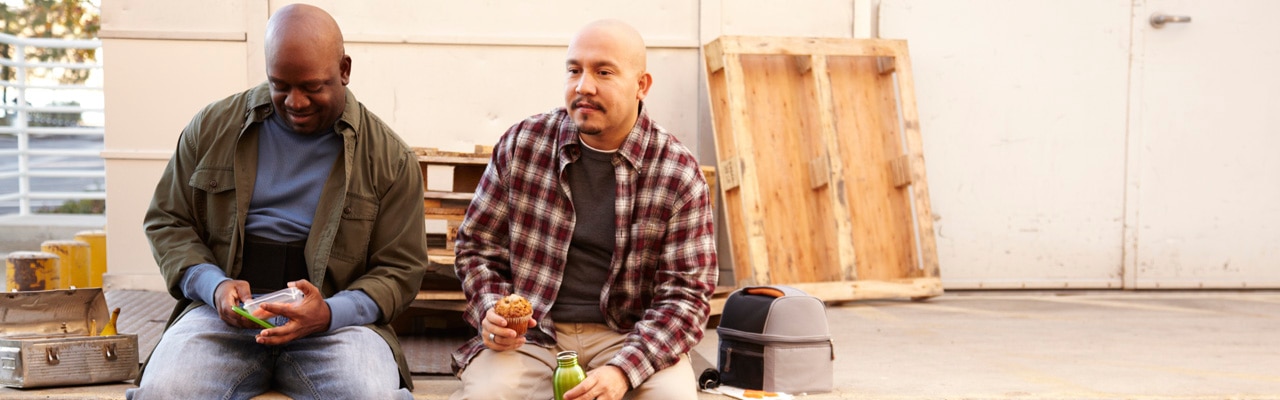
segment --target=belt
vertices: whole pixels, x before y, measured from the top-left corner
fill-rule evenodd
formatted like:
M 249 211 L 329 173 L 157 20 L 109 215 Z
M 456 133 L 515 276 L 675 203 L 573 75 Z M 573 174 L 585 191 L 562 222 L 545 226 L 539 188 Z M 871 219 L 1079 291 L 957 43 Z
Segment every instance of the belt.
M 303 279 L 309 279 L 308 270 L 305 259 L 305 239 L 293 242 L 281 242 L 250 234 L 245 238 L 241 269 L 237 279 L 248 281 L 253 293 L 267 293 L 285 288 L 288 282 Z

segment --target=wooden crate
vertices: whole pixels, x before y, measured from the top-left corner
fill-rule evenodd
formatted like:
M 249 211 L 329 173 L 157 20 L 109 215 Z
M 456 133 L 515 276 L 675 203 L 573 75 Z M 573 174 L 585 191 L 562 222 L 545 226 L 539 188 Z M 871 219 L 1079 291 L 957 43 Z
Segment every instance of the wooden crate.
M 477 145 L 474 153 L 446 152 L 431 148 L 415 148 L 424 185 L 424 219 L 446 220 L 447 232 L 444 239 L 445 249 L 452 250 L 457 228 L 464 216 L 475 190 L 492 154 L 492 147 Z M 427 190 L 428 170 L 431 166 L 452 167 L 452 182 L 451 191 Z
M 869 39 L 827 39 L 776 37 L 722 37 L 704 47 L 722 193 L 737 285 L 788 284 L 830 302 L 898 297 L 926 298 L 942 294 L 910 62 L 905 41 Z

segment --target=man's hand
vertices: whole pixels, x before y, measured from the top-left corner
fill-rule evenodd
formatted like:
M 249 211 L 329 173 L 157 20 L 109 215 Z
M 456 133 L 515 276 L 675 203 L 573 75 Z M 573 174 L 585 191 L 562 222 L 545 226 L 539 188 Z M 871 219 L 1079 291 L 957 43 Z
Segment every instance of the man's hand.
M 260 309 L 290 319 L 287 323 L 282 326 L 263 330 L 257 335 L 257 343 L 268 345 L 280 345 L 309 335 L 313 333 L 327 331 L 331 320 L 331 312 L 328 305 L 319 290 L 307 280 L 299 280 L 287 284 L 302 291 L 303 299 L 299 304 L 293 306 L 285 304 L 261 304 Z
M 236 313 L 231 309 L 252 298 L 250 286 L 247 281 L 239 280 L 228 280 L 222 282 L 216 287 L 214 297 L 215 304 L 210 305 L 215 308 L 221 319 L 229 325 L 244 328 L 259 328 L 260 326 Z
M 582 382 L 564 394 L 564 400 L 571 400 L 585 399 L 616 400 L 622 399 L 629 388 L 629 384 L 621 369 L 612 365 L 608 365 L 590 371 Z
M 512 329 L 506 328 L 507 320 L 490 308 L 486 313 L 486 318 L 482 320 L 480 334 L 486 347 L 492 350 L 499 351 L 503 351 L 515 349 L 520 347 L 526 343 L 526 339 L 522 336 L 517 337 L 516 332 Z M 536 326 L 536 321 L 530 317 L 529 322 L 529 328 Z

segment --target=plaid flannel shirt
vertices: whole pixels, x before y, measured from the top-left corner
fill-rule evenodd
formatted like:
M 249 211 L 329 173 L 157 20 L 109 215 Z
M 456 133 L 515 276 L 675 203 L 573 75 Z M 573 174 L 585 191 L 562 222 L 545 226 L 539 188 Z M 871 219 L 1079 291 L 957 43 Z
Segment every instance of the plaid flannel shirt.
M 695 159 L 687 149 L 648 117 L 641 103 L 637 122 L 613 158 L 617 184 L 616 191 L 615 247 L 610 273 L 599 302 L 609 328 L 628 334 L 623 347 L 608 363 L 622 369 L 633 388 L 657 371 L 672 365 L 702 338 L 718 273 L 711 206 L 706 183 Z M 581 143 L 573 121 L 563 107 L 535 116 L 514 125 L 501 137 L 458 232 L 456 242 L 456 272 L 462 282 L 468 305 L 464 318 L 477 329 L 488 310 L 504 295 L 515 292 L 532 302 L 538 326 L 525 335 L 532 344 L 547 347 L 555 345 L 554 326 L 548 315 L 561 284 L 575 219 L 564 169 L 581 157 Z M 484 348 L 482 339 L 476 336 L 454 353 L 454 370 L 461 370 Z

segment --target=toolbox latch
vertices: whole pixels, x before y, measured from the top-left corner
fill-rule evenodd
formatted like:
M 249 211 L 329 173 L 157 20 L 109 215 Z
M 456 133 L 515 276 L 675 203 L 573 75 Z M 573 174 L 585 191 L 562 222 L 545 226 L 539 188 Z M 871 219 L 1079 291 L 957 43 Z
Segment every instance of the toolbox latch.
M 103 352 L 104 358 L 108 361 L 116 361 L 118 357 L 115 343 L 108 343 L 103 346 Z
M 46 347 L 46 362 L 50 365 L 57 365 L 60 363 L 59 352 L 57 347 Z

